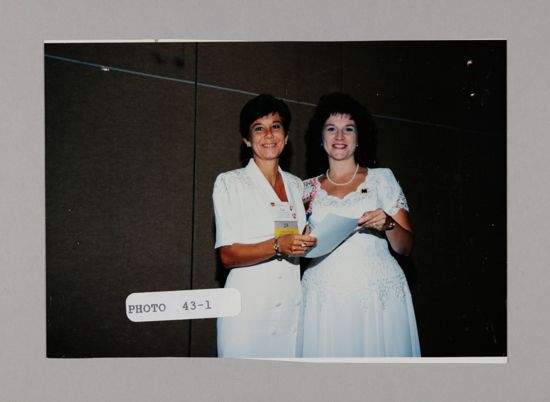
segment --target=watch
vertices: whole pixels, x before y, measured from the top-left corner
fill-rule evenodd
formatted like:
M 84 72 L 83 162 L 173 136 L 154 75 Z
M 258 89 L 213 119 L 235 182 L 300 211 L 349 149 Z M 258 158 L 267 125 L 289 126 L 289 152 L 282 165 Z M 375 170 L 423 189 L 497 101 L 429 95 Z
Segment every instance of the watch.
M 275 253 L 275 258 L 279 261 L 281 261 L 283 259 L 283 255 L 280 250 L 279 245 L 279 237 L 275 237 L 273 246 Z

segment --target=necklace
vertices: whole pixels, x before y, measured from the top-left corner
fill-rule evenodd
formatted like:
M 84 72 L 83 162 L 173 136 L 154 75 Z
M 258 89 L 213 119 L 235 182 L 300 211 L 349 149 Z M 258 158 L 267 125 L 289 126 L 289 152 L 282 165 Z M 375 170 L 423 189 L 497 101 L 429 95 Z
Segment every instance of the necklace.
M 330 178 L 329 173 L 329 169 L 327 169 L 326 173 L 326 177 L 328 181 L 332 184 L 336 186 L 345 186 L 350 184 L 355 178 L 358 172 L 359 168 L 359 164 L 357 164 L 356 167 L 355 171 L 353 175 L 350 180 L 344 183 L 339 183 L 335 182 Z

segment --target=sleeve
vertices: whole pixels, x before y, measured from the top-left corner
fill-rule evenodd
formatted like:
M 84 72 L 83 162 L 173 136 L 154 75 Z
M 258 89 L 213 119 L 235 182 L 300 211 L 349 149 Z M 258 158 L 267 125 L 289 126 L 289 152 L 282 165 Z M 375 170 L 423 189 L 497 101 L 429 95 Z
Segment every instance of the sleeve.
M 216 231 L 216 235 L 215 248 L 239 242 L 241 230 L 240 219 L 241 215 L 239 208 L 238 200 L 231 188 L 229 178 L 224 174 L 220 174 L 216 179 L 212 195 L 214 207 Z
M 408 212 L 409 208 L 404 194 L 398 182 L 390 169 L 384 169 L 381 182 L 380 194 L 382 202 L 382 208 L 388 215 L 393 216 L 398 213 L 401 208 Z
M 302 201 L 305 203 L 312 201 L 315 196 L 315 194 L 317 190 L 318 179 L 319 178 L 315 177 L 303 181 L 303 192 Z
M 318 181 L 318 177 L 314 177 L 303 181 L 303 187 L 304 187 L 302 200 L 304 204 L 307 204 L 306 217 L 308 220 L 312 213 L 313 204 L 313 200 L 315 197 L 318 187 L 319 182 Z
M 306 224 L 305 215 L 305 210 L 303 215 L 301 212 L 304 206 L 303 195 L 305 194 L 305 190 L 303 181 L 294 175 L 293 179 L 294 187 L 296 188 L 296 192 L 293 196 L 295 202 L 300 203 L 300 206 L 296 205 L 296 211 L 298 214 L 297 219 L 298 217 L 298 225 L 300 233 L 302 233 L 304 229 Z

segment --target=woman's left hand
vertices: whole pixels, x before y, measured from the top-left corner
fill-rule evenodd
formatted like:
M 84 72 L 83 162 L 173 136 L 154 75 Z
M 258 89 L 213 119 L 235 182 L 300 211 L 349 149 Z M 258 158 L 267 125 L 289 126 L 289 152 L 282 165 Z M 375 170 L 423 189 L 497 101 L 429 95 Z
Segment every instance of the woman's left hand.
M 392 217 L 385 213 L 383 209 L 379 208 L 378 209 L 371 211 L 364 212 L 362 216 L 358 219 L 358 226 L 369 229 L 374 229 L 380 231 L 385 231 L 391 229 L 395 226 L 395 222 Z

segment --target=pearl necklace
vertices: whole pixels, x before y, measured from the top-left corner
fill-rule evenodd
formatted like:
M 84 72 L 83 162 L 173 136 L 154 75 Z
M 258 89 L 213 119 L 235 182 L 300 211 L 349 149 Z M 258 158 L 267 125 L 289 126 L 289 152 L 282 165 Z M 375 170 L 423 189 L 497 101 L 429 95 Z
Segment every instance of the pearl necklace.
M 356 167 L 355 171 L 353 175 L 350 180 L 344 183 L 339 183 L 335 182 L 330 178 L 329 173 L 329 169 L 327 169 L 326 173 L 326 177 L 328 181 L 332 184 L 336 186 L 345 186 L 350 184 L 355 178 L 358 172 L 359 168 L 359 164 L 357 164 Z

